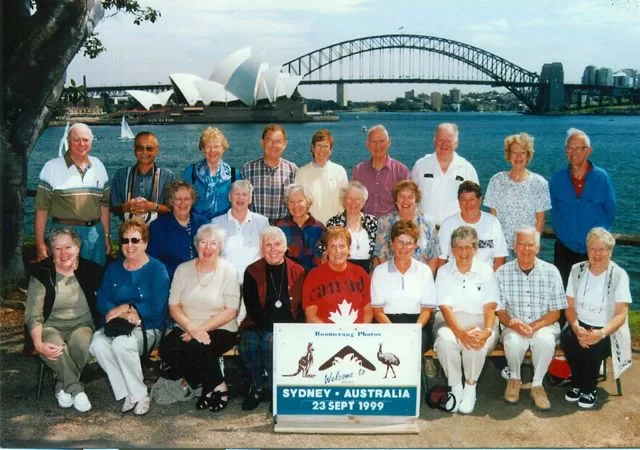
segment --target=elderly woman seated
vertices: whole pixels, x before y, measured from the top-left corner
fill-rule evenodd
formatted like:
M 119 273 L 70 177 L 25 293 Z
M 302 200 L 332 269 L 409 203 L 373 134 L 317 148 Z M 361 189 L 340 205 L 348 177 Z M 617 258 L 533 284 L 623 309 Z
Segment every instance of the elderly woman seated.
M 97 306 L 106 323 L 104 327 L 94 333 L 90 350 L 108 377 L 116 400 L 125 399 L 122 408 L 123 414 L 131 411 L 136 415 L 143 415 L 149 412 L 151 402 L 143 377 L 140 356 L 149 350 L 159 338 L 165 325 L 169 284 L 169 279 L 165 266 L 159 261 L 147 255 L 148 228 L 142 219 L 133 218 L 120 225 L 120 245 L 124 257 L 114 262 L 108 266 L 97 297 Z M 127 333 L 111 333 L 109 322 L 116 320 L 116 323 L 123 320 L 135 326 Z
M 65 408 L 73 407 L 80 412 L 89 411 L 92 407 L 80 379 L 81 373 L 89 358 L 89 347 L 98 317 L 96 306 L 95 292 L 99 286 L 104 270 L 102 266 L 92 261 L 80 257 L 81 238 L 73 228 L 57 228 L 52 231 L 49 239 L 51 256 L 35 264 L 31 270 L 32 275 L 29 282 L 25 312 L 25 321 L 36 351 L 48 367 L 54 372 L 56 379 L 55 396 L 60 407 Z
M 454 258 L 439 269 L 436 281 L 437 300 L 440 311 L 436 316 L 434 327 L 436 338 L 434 346 L 452 392 L 454 405 L 446 405 L 454 412 L 469 414 L 473 411 L 476 400 L 476 385 L 484 364 L 486 356 L 494 347 L 498 338 L 498 325 L 495 315 L 499 294 L 496 278 L 490 265 L 475 258 L 478 246 L 478 237 L 474 227 L 462 226 L 453 231 L 451 238 L 451 251 Z
M 572 387 L 566 392 L 565 399 L 569 402 L 577 402 L 580 408 L 593 408 L 597 398 L 597 380 L 600 366 L 608 355 L 612 356 L 614 377 L 618 379 L 624 371 L 630 367 L 632 362 L 630 332 L 628 321 L 628 306 L 631 301 L 629 278 L 625 270 L 611 260 L 612 252 L 615 245 L 615 238 L 604 228 L 596 227 L 589 232 L 586 239 L 588 261 L 578 263 L 573 266 L 570 273 L 566 291 L 568 307 L 565 311 L 567 324 L 561 335 L 561 343 L 571 370 Z
M 269 227 L 259 235 L 262 258 L 248 266 L 244 274 L 243 293 L 247 314 L 240 327 L 241 331 L 239 350 L 245 367 L 249 368 L 251 379 L 251 386 L 242 406 L 242 410 L 254 410 L 261 401 L 271 400 L 273 339 L 273 327 L 275 323 L 285 323 L 296 322 L 303 318 L 301 302 L 302 298 L 302 289 L 305 273 L 304 268 L 285 256 L 286 246 L 286 238 L 282 230 L 276 227 Z M 267 376 L 266 381 L 262 375 L 266 372 Z
M 237 343 L 237 329 L 236 316 L 238 311 L 239 289 L 235 267 L 220 256 L 224 245 L 225 233 L 219 226 L 207 224 L 200 227 L 194 239 L 198 254 L 195 259 L 181 264 L 176 270 L 172 284 L 169 299 L 169 312 L 176 325 L 160 344 L 160 356 L 167 363 L 194 389 L 202 384 L 202 395 L 196 404 L 196 409 L 207 409 L 212 412 L 222 411 L 228 404 L 228 392 L 219 359 L 222 355 Z
M 368 196 L 367 188 L 361 183 L 357 181 L 352 181 L 346 186 L 340 189 L 340 200 L 343 207 L 343 212 L 330 218 L 327 222 L 327 227 L 336 226 L 341 226 L 347 228 L 351 236 L 351 246 L 349 254 L 349 261 L 360 266 L 370 273 L 372 268 L 372 263 L 375 246 L 375 242 L 378 225 L 378 219 L 374 216 L 362 212 Z
M 320 243 L 320 239 L 325 229 L 324 225 L 313 217 L 310 212 L 310 207 L 313 201 L 310 193 L 307 187 L 299 184 L 291 184 L 286 188 L 285 193 L 289 215 L 287 218 L 279 220 L 275 225 L 283 230 L 287 238 L 287 243 L 289 252 L 287 255 L 303 266 L 307 272 L 320 263 L 321 252 Z
M 351 236 L 345 228 L 339 227 L 330 227 L 323 237 L 327 261 L 309 272 L 303 286 L 303 305 L 307 323 L 371 323 L 373 316 L 371 307 L 370 284 L 370 277 L 366 271 L 357 265 L 348 262 L 349 250 L 351 246 Z
M 414 248 L 414 257 L 428 265 L 434 274 L 436 272 L 440 250 L 435 224 L 430 216 L 425 216 L 418 208 L 422 194 L 417 184 L 409 179 L 397 183 L 392 191 L 397 210 L 378 219 L 378 226 L 374 256 L 374 266 L 382 263 L 391 257 L 390 242 L 390 234 L 392 225 L 400 220 L 408 220 L 417 224 L 419 231 L 419 238 L 417 244 Z
M 375 320 L 379 323 L 418 323 L 422 328 L 422 353 L 430 346 L 432 329 L 428 324 L 432 311 L 436 306 L 436 295 L 433 274 L 428 266 L 412 257 L 414 248 L 418 240 L 419 233 L 417 225 L 410 221 L 398 221 L 391 228 L 391 246 L 394 257 L 388 261 L 376 267 L 373 274 L 371 284 L 371 302 Z

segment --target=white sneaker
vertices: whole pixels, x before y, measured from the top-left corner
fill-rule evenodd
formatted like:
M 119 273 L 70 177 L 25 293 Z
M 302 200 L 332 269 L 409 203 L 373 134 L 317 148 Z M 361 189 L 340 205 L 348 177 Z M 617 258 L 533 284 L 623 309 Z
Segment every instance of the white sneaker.
M 131 396 L 126 396 L 122 407 L 122 412 L 123 414 L 127 413 L 135 408 L 136 405 Z
M 458 384 L 460 385 L 450 387 L 451 389 L 452 397 L 456 400 L 449 399 L 446 405 L 448 411 L 452 405 L 449 404 L 455 401 L 455 406 L 449 411 L 452 413 L 458 412 L 463 395 L 463 388 L 462 384 Z
M 80 412 L 86 412 L 90 410 L 92 406 L 85 392 L 79 392 L 73 399 L 73 405 L 76 410 Z
M 74 400 L 72 395 L 68 393 L 67 393 L 63 390 L 59 390 L 55 395 L 56 398 L 58 402 L 58 405 L 62 408 L 67 408 L 71 407 L 74 403 Z
M 141 416 L 146 414 L 150 411 L 151 398 L 147 395 L 135 405 L 135 407 L 133 411 L 134 415 Z
M 472 413 L 476 402 L 476 385 L 465 384 L 463 391 L 462 398 L 460 402 L 458 412 L 462 414 L 468 414 Z

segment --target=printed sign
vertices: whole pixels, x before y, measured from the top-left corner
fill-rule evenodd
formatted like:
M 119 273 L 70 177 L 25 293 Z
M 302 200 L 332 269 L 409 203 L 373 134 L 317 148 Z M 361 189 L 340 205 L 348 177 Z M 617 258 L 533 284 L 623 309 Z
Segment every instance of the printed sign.
M 274 415 L 342 415 L 419 417 L 421 356 L 421 330 L 418 324 L 339 325 L 319 324 L 275 324 L 274 332 Z

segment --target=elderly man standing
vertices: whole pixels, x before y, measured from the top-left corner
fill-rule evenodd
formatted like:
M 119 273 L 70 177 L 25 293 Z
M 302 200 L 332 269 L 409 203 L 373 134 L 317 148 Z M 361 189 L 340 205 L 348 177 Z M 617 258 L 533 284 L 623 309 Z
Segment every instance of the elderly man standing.
M 458 201 L 461 211 L 446 218 L 442 223 L 438 234 L 441 252 L 438 262 L 439 266 L 445 264 L 451 255 L 451 233 L 460 226 L 468 226 L 474 228 L 478 235 L 478 241 L 477 258 L 491 265 L 495 271 L 504 264 L 508 251 L 502 228 L 497 218 L 491 214 L 481 211 L 482 197 L 482 190 L 477 183 L 468 180 L 459 185 L 458 192 Z
M 281 157 L 287 145 L 286 131 L 282 126 L 271 124 L 264 128 L 260 142 L 263 149 L 263 157 L 245 163 L 242 169 L 242 178 L 248 180 L 254 188 L 254 199 L 252 210 L 267 217 L 272 224 L 288 215 L 284 194 L 285 188 L 294 182 L 298 169 L 297 165 Z
M 411 172 L 411 177 L 418 185 L 423 193 L 420 207 L 423 213 L 432 216 L 437 226 L 440 226 L 445 218 L 459 211 L 458 203 L 456 197 L 458 187 L 463 181 L 468 180 L 478 183 L 478 176 L 472 165 L 464 158 L 458 155 L 456 151 L 459 140 L 458 126 L 453 123 L 440 123 L 436 129 L 434 140 L 435 152 L 427 155 L 417 160 Z
M 615 214 L 615 193 L 613 184 L 607 172 L 589 160 L 592 150 L 589 137 L 585 132 L 571 127 L 567 133 L 565 148 L 569 165 L 552 175 L 550 185 L 552 226 L 556 234 L 554 253 L 554 263 L 561 273 L 564 286 L 566 286 L 571 268 L 576 263 L 587 260 L 585 241 L 588 233 L 592 228 L 599 226 L 609 230 L 613 222 Z
M 137 162 L 131 167 L 124 167 L 118 170 L 112 178 L 110 196 L 111 212 L 118 214 L 122 220 L 127 220 L 132 217 L 140 217 L 148 224 L 157 218 L 159 214 L 165 214 L 171 211 L 169 207 L 164 204 L 164 194 L 167 184 L 175 179 L 174 173 L 169 169 L 157 167 L 155 161 L 159 151 L 159 145 L 156 135 L 146 130 L 137 134 L 134 141 L 134 155 Z
M 554 266 L 537 258 L 540 247 L 540 233 L 531 226 L 517 229 L 513 248 L 517 258 L 502 266 L 496 273 L 500 290 L 500 305 L 497 314 L 501 324 L 506 327 L 502 335 L 502 340 L 510 374 L 504 395 L 505 400 L 510 403 L 518 403 L 521 386 L 521 367 L 526 351 L 530 348 L 534 372 L 531 390 L 531 395 L 535 404 L 539 409 L 546 410 L 551 407 L 542 382 L 555 351 L 555 347 L 560 335 L 559 319 L 561 310 L 568 307 L 559 271 Z
M 38 260 L 45 259 L 49 254 L 45 240 L 45 234 L 48 216 L 51 215 L 53 224 L 63 224 L 73 227 L 80 235 L 82 242 L 80 256 L 103 265 L 111 247 L 109 231 L 110 224 L 109 205 L 109 195 L 110 189 L 106 170 L 99 159 L 89 156 L 91 150 L 93 137 L 92 131 L 86 124 L 76 123 L 69 130 L 68 138 L 69 149 L 64 155 L 48 161 L 43 167 L 40 173 L 35 202 L 34 230 Z
M 391 144 L 391 140 L 387 131 L 383 125 L 376 125 L 368 129 L 366 145 L 371 155 L 371 159 L 360 162 L 352 169 L 352 181 L 358 181 L 366 187 L 369 195 L 364 207 L 364 213 L 379 217 L 395 212 L 395 202 L 392 195 L 392 188 L 400 181 L 411 179 L 410 172 L 405 165 L 389 156 L 388 151 Z

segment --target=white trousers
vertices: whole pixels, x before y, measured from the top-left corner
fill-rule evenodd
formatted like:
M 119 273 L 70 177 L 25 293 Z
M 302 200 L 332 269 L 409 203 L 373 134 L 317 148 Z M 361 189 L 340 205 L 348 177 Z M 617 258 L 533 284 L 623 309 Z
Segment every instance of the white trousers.
M 436 337 L 434 348 L 437 353 L 439 361 L 445 373 L 449 386 L 456 386 L 462 384 L 462 376 L 464 370 L 464 380 L 475 383 L 479 377 L 485 362 L 487 354 L 495 347 L 498 337 L 497 321 L 492 334 L 487 340 L 482 348 L 478 350 L 468 349 L 457 339 L 453 332 L 446 324 L 441 314 L 437 312 L 434 325 Z M 464 328 L 475 326 L 484 329 L 484 318 L 482 314 L 472 314 L 457 312 L 455 316 L 459 325 Z
M 110 382 L 116 400 L 120 400 L 129 395 L 136 404 L 148 394 L 144 381 L 140 357 L 143 349 L 143 342 L 142 331 L 140 327 L 136 327 L 130 336 L 125 335 L 112 338 L 106 336 L 103 328 L 94 333 L 89 350 L 95 357 L 101 367 L 106 373 Z M 148 346 L 153 347 L 156 330 L 147 330 Z
M 527 338 L 510 328 L 506 328 L 502 335 L 502 340 L 506 357 L 510 372 L 512 378 L 521 379 L 521 366 L 526 353 L 529 348 L 531 349 L 531 355 L 534 371 L 532 386 L 541 386 L 549 365 L 553 358 L 555 351 L 556 344 L 559 338 L 560 332 L 560 327 L 557 322 L 551 325 L 538 329 L 531 338 Z

